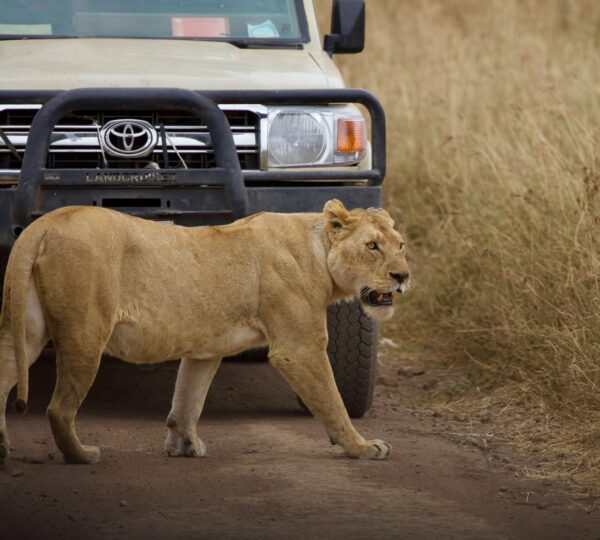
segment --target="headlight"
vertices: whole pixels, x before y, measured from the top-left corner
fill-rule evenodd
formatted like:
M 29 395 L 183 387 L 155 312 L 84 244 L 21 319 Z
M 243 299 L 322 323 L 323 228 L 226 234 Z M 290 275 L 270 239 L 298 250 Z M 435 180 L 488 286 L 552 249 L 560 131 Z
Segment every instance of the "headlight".
M 348 165 L 356 164 L 366 156 L 366 130 L 364 118 L 356 108 L 348 106 L 322 108 L 300 108 L 270 109 L 268 123 L 268 167 L 308 167 L 315 166 Z
M 326 126 L 319 115 L 293 111 L 284 111 L 275 114 L 271 121 L 269 131 L 269 155 L 271 164 L 275 166 L 303 165 L 317 162 L 325 150 L 328 136 Z

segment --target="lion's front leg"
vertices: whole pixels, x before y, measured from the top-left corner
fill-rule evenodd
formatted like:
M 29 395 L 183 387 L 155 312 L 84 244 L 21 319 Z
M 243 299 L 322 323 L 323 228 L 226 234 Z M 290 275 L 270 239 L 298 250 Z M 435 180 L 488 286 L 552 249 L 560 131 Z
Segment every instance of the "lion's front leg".
M 336 385 L 331 367 L 324 347 L 319 349 L 307 348 L 308 339 L 301 348 L 272 347 L 273 352 L 270 356 L 270 362 L 282 373 L 293 389 L 300 397 L 315 417 L 324 424 L 330 437 L 332 443 L 341 445 L 348 457 L 370 459 L 384 459 L 388 457 L 391 451 L 391 446 L 380 440 L 366 440 L 356 431 L 351 422 Z
M 196 426 L 202 411 L 208 390 L 221 362 L 221 358 L 206 360 L 202 360 L 191 358 L 183 358 L 178 372 L 171 410 L 168 416 L 167 423 L 168 431 L 165 446 L 168 456 L 187 457 L 203 457 L 206 453 L 206 446 L 197 435 Z

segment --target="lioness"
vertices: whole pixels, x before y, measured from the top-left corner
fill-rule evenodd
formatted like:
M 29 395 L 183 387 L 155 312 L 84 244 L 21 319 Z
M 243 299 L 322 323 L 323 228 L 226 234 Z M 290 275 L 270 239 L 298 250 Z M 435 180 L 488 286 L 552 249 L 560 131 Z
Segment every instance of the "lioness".
M 393 315 L 392 294 L 406 290 L 409 278 L 402 239 L 388 213 L 378 208 L 347 210 L 339 200 L 326 202 L 322 213 L 286 214 L 260 213 L 224 226 L 188 228 L 144 220 L 111 210 L 92 207 L 65 207 L 43 216 L 25 230 L 14 245 L 7 268 L 0 324 L 0 461 L 8 457 L 9 445 L 4 412 L 9 391 L 17 383 L 17 410 L 25 411 L 28 393 L 28 369 L 51 339 L 56 350 L 57 382 L 47 412 L 54 438 L 67 463 L 90 463 L 99 461 L 99 448 L 80 444 L 74 425 L 75 416 L 96 375 L 103 350 L 130 363 L 147 363 L 182 358 L 167 427 L 166 451 L 172 456 L 203 456 L 207 450 L 195 431 L 210 384 L 223 357 L 268 344 L 270 362 L 280 371 L 313 414 L 324 424 L 332 442 L 341 445 L 348 457 L 382 459 L 390 455 L 391 446 L 380 440 L 367 441 L 353 428 L 336 387 L 326 351 L 327 343 L 326 310 L 329 303 L 358 297 L 367 313 L 381 321 Z

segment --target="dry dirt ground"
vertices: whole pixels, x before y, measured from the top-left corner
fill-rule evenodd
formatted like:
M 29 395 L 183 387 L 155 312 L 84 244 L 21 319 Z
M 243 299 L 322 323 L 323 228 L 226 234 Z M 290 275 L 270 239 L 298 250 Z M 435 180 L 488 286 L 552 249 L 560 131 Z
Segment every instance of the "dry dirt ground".
M 572 499 L 567 486 L 517 477 L 518 460 L 505 449 L 495 449 L 493 456 L 474 445 L 460 444 L 434 432 L 440 420 L 392 406 L 384 380 L 372 411 L 355 425 L 366 436 L 383 438 L 395 447 L 391 459 L 383 462 L 354 461 L 342 457 L 339 447 L 330 446 L 323 430 L 313 419 L 300 413 L 294 395 L 267 363 L 225 362 L 214 383 L 199 429 L 210 453 L 203 459 L 173 459 L 163 455 L 164 425 L 177 367 L 172 362 L 147 371 L 112 360 L 104 362 L 97 380 L 78 417 L 79 435 L 86 444 L 99 444 L 104 452 L 102 462 L 93 466 L 63 465 L 53 442 L 44 413 L 54 383 L 54 364 L 50 353 L 32 368 L 30 411 L 24 418 L 10 412 L 8 422 L 14 456 L 0 474 L 0 535 L 1 539 L 50 538 L 87 539 L 104 538 L 283 539 L 287 538 L 400 539 L 600 539 L 600 512 L 590 511 Z

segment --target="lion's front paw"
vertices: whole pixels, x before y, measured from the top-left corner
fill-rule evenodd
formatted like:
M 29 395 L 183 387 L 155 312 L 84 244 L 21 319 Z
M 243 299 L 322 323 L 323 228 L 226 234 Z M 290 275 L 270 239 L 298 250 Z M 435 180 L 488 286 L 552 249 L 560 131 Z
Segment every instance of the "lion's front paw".
M 391 445 L 381 440 L 376 439 L 368 442 L 372 447 L 372 454 L 367 458 L 372 459 L 378 459 L 376 460 L 386 459 L 390 456 L 392 448 Z
M 390 444 L 378 439 L 374 440 L 366 441 L 364 445 L 361 445 L 358 449 L 346 450 L 346 455 L 351 458 L 368 459 L 373 459 L 378 460 L 387 459 L 391 453 L 392 448 Z
M 99 462 L 101 458 L 101 452 L 99 448 L 95 446 L 82 445 L 79 453 L 71 455 L 66 455 L 65 453 L 64 459 L 67 464 L 94 464 Z
M 206 446 L 196 434 L 187 434 L 183 435 L 173 430 L 169 429 L 165 446 L 167 454 L 172 457 L 204 457 L 206 454 Z

